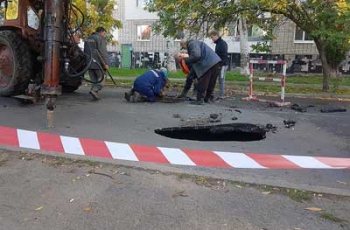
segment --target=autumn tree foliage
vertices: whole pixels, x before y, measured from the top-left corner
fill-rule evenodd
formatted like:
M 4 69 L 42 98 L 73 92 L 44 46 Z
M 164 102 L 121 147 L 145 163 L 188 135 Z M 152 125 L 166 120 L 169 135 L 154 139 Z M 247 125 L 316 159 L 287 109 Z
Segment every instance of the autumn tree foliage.
M 166 36 L 175 36 L 179 30 L 186 30 L 196 33 L 207 30 L 212 27 L 219 28 L 229 24 L 236 20 L 239 15 L 243 14 L 248 15 L 250 22 L 258 23 L 266 32 L 271 40 L 274 36 L 274 27 L 278 26 L 278 22 L 287 18 L 295 23 L 297 27 L 305 31 L 315 42 L 323 67 L 323 91 L 329 90 L 329 77 L 336 72 L 339 64 L 345 57 L 346 53 L 350 50 L 350 2 L 347 0 L 240 0 L 239 2 L 231 0 L 149 0 L 147 7 L 149 11 L 158 13 L 159 20 L 153 27 Z M 266 13 L 269 13 L 269 18 L 266 17 Z
M 76 10 L 75 9 L 73 14 L 74 20 L 77 24 L 82 23 L 82 30 L 84 34 L 90 34 L 95 31 L 96 28 L 100 26 L 104 27 L 109 32 L 117 28 L 121 28 L 121 22 L 117 20 L 113 17 L 113 13 L 115 4 L 115 0 L 73 0 L 73 4 L 81 11 L 81 13 Z M 84 17 L 80 14 L 83 13 Z
M 339 64 L 345 57 L 346 53 L 350 50 L 350 5 L 349 1 L 343 0 L 301 0 L 291 1 L 283 0 L 279 1 L 259 0 L 247 0 L 242 4 L 242 8 L 256 13 L 263 12 L 269 12 L 275 15 L 280 15 L 289 19 L 295 23 L 298 27 L 308 33 L 311 38 L 313 38 L 320 56 L 323 68 L 323 90 L 325 91 L 329 90 L 329 77 L 336 72 Z

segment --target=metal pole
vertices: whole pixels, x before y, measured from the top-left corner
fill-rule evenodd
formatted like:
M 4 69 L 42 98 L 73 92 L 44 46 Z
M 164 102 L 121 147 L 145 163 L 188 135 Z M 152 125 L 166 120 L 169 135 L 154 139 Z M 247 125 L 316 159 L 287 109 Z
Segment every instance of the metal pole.
M 249 97 L 250 99 L 253 98 L 253 63 L 249 62 L 250 77 L 249 78 L 250 83 L 248 84 L 250 84 L 249 87 Z
M 281 102 L 284 103 L 285 99 L 285 94 L 286 78 L 286 74 L 287 64 L 288 63 L 284 62 L 283 67 L 283 73 L 281 81 Z
M 49 127 L 53 127 L 53 112 L 56 106 L 56 99 L 62 92 L 60 84 L 60 54 L 61 44 L 63 41 L 63 20 L 65 1 L 61 0 L 45 0 L 44 17 L 44 42 L 45 46 L 44 55 L 44 70 L 43 68 L 44 81 L 41 92 L 44 97 L 45 95 L 48 99 L 46 105 L 47 109 L 48 125 Z

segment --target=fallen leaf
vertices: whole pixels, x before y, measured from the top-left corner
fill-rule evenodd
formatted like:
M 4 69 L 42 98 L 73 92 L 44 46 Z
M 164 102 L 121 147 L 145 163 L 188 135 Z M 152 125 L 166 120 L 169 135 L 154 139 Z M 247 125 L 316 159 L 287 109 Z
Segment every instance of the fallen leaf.
M 313 207 L 309 207 L 304 209 L 310 211 L 315 212 L 319 212 L 323 210 L 321 208 Z
M 262 192 L 263 195 L 270 195 L 272 193 L 269 191 L 265 192 Z
M 184 193 L 186 192 L 184 191 L 179 191 L 177 192 L 172 196 L 173 198 L 178 197 L 188 197 L 188 195 Z
M 41 206 L 37 208 L 36 207 L 35 211 L 39 211 L 42 210 L 43 206 Z
M 346 182 L 338 181 L 337 182 L 337 183 L 345 185 L 347 185 L 347 183 Z
M 84 209 L 82 210 L 87 211 L 91 211 L 91 208 L 89 207 L 84 207 Z
M 120 182 L 116 180 L 113 180 L 114 185 L 115 184 L 119 184 L 117 185 L 123 184 L 123 182 Z

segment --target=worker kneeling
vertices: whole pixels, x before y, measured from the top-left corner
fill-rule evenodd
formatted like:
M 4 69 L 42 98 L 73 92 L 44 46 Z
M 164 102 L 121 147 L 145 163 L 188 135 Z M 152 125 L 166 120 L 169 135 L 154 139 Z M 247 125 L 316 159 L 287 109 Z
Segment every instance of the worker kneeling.
M 168 72 L 164 67 L 159 70 L 155 69 L 156 70 L 150 70 L 135 79 L 133 87 L 130 91 L 125 93 L 125 100 L 133 102 L 155 102 L 157 98 L 161 98 L 165 96 L 166 88 L 168 88 L 169 81 L 168 78 Z

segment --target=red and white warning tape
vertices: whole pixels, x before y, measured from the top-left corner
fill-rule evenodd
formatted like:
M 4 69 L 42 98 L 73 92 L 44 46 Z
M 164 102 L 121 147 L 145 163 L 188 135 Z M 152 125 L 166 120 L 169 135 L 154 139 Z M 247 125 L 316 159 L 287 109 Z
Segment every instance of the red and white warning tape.
M 350 158 L 313 157 L 307 156 L 278 155 L 229 152 L 168 148 L 150 146 L 145 146 L 87 139 L 31 131 L 0 126 L 0 145 L 18 147 L 30 149 L 89 156 L 113 159 L 144 162 L 148 162 L 168 164 L 226 168 L 245 168 L 268 169 L 295 169 L 299 168 L 318 169 L 339 169 L 350 168 Z

